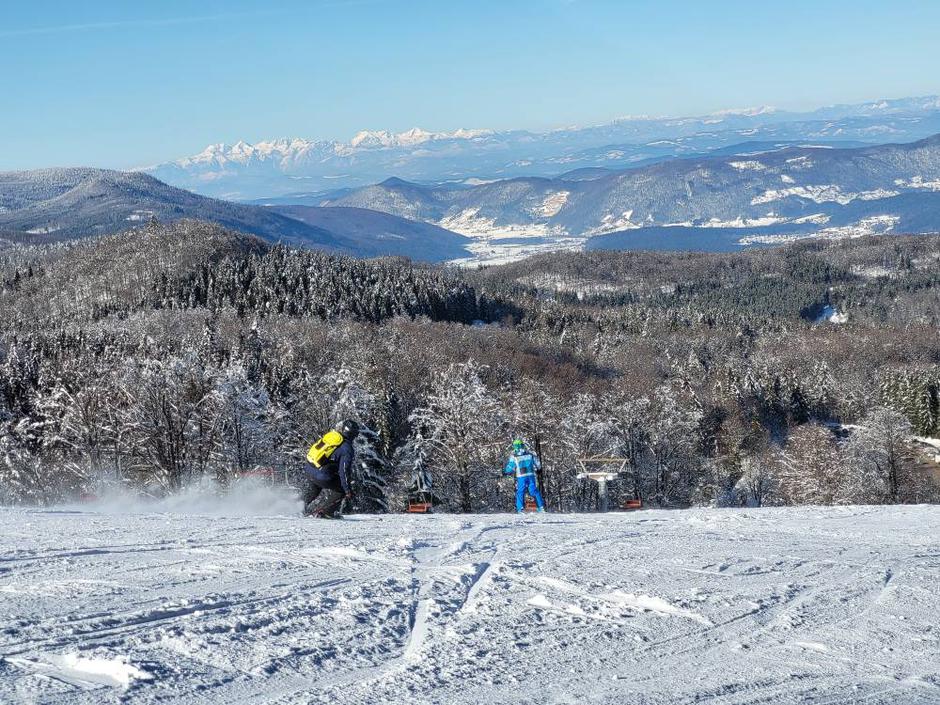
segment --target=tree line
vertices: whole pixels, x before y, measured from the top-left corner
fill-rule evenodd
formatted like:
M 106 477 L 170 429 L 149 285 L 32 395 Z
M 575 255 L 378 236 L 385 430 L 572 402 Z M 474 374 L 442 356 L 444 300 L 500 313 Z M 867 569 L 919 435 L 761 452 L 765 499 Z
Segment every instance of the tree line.
M 307 446 L 331 424 L 350 416 L 364 424 L 354 479 L 360 511 L 401 510 L 414 471 L 430 471 L 442 510 L 483 511 L 509 508 L 511 490 L 497 475 L 512 435 L 540 439 L 544 451 L 546 494 L 552 510 L 573 511 L 594 507 L 597 487 L 576 477 L 581 456 L 614 455 L 629 459 L 628 470 L 612 487 L 615 501 L 636 497 L 653 506 L 922 502 L 938 500 L 935 469 L 920 456 L 910 437 L 937 435 L 940 368 L 940 241 L 936 238 L 874 238 L 732 254 L 590 253 L 540 256 L 520 263 L 469 271 L 420 266 L 401 259 L 360 260 L 275 246 L 204 223 L 185 221 L 67 245 L 8 248 L 0 256 L 0 501 L 54 502 L 116 486 L 157 496 L 209 476 L 222 485 L 267 468 L 280 477 L 297 477 Z M 848 317 L 841 325 L 819 318 L 828 306 Z

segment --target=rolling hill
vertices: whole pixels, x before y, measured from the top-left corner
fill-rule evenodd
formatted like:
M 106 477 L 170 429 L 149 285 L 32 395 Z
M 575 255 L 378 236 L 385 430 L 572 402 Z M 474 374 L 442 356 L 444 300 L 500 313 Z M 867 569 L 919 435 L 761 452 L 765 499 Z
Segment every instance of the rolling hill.
M 295 245 L 351 252 L 352 245 L 329 232 L 266 209 L 207 198 L 168 185 L 146 174 L 87 168 L 73 168 L 0 173 L 0 228 L 26 235 L 33 235 L 37 241 L 65 240 L 117 232 L 152 219 L 169 222 L 187 218 L 206 220 L 274 241 L 281 241 Z
M 356 250 L 361 256 L 382 256 L 391 252 L 417 260 L 434 261 L 443 261 L 467 256 L 466 246 L 471 242 L 467 237 L 426 222 L 411 220 L 379 211 L 356 208 L 337 207 L 281 206 L 271 210 L 315 227 L 324 229 L 345 240 L 353 243 Z
M 392 179 L 323 201 L 322 205 L 365 208 L 430 222 L 486 243 L 494 259 L 526 248 L 530 251 L 583 247 L 590 238 L 654 228 L 690 230 L 698 235 L 696 249 L 712 249 L 715 238 L 751 244 L 815 235 L 836 237 L 879 232 L 928 232 L 940 230 L 940 135 L 916 142 L 847 149 L 815 147 L 770 148 L 752 154 L 678 159 L 631 170 L 576 172 L 569 178 L 517 178 L 469 187 L 427 186 Z M 616 244 L 609 239 L 594 241 L 594 246 L 624 246 L 622 238 Z
M 146 174 L 83 168 L 0 173 L 0 240 L 33 243 L 55 242 L 119 232 L 150 221 L 171 222 L 189 218 L 212 222 L 274 242 L 361 256 L 401 255 L 429 261 L 458 258 L 467 255 L 464 237 L 429 224 L 412 222 L 391 214 L 370 212 L 360 209 L 272 208 L 228 202 L 197 195 L 168 185 Z

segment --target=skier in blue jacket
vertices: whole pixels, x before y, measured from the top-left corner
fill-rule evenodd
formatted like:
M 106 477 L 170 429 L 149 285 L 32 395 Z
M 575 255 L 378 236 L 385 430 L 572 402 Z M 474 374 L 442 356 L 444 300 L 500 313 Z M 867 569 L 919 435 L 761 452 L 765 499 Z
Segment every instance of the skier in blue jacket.
M 539 512 L 544 512 L 544 500 L 538 488 L 536 473 L 541 467 L 539 458 L 527 448 L 523 440 L 517 438 L 513 442 L 513 450 L 503 470 L 505 476 L 514 475 L 516 479 L 516 509 L 520 514 L 524 509 L 524 500 L 527 492 L 535 501 Z

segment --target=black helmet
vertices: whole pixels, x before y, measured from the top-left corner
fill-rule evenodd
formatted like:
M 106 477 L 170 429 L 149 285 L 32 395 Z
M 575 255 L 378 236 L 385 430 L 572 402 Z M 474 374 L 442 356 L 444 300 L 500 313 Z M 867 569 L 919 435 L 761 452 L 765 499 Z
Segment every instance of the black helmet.
M 360 428 L 358 423 L 354 420 L 345 420 L 340 426 L 338 430 L 345 439 L 351 441 L 355 439 L 359 434 Z

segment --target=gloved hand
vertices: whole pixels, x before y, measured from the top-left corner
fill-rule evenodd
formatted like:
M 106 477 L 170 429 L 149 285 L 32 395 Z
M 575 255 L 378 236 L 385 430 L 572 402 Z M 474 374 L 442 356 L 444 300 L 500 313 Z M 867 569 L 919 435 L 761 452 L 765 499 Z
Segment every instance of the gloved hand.
M 351 502 L 353 500 L 353 496 L 352 492 L 347 492 L 345 495 L 345 499 Z

